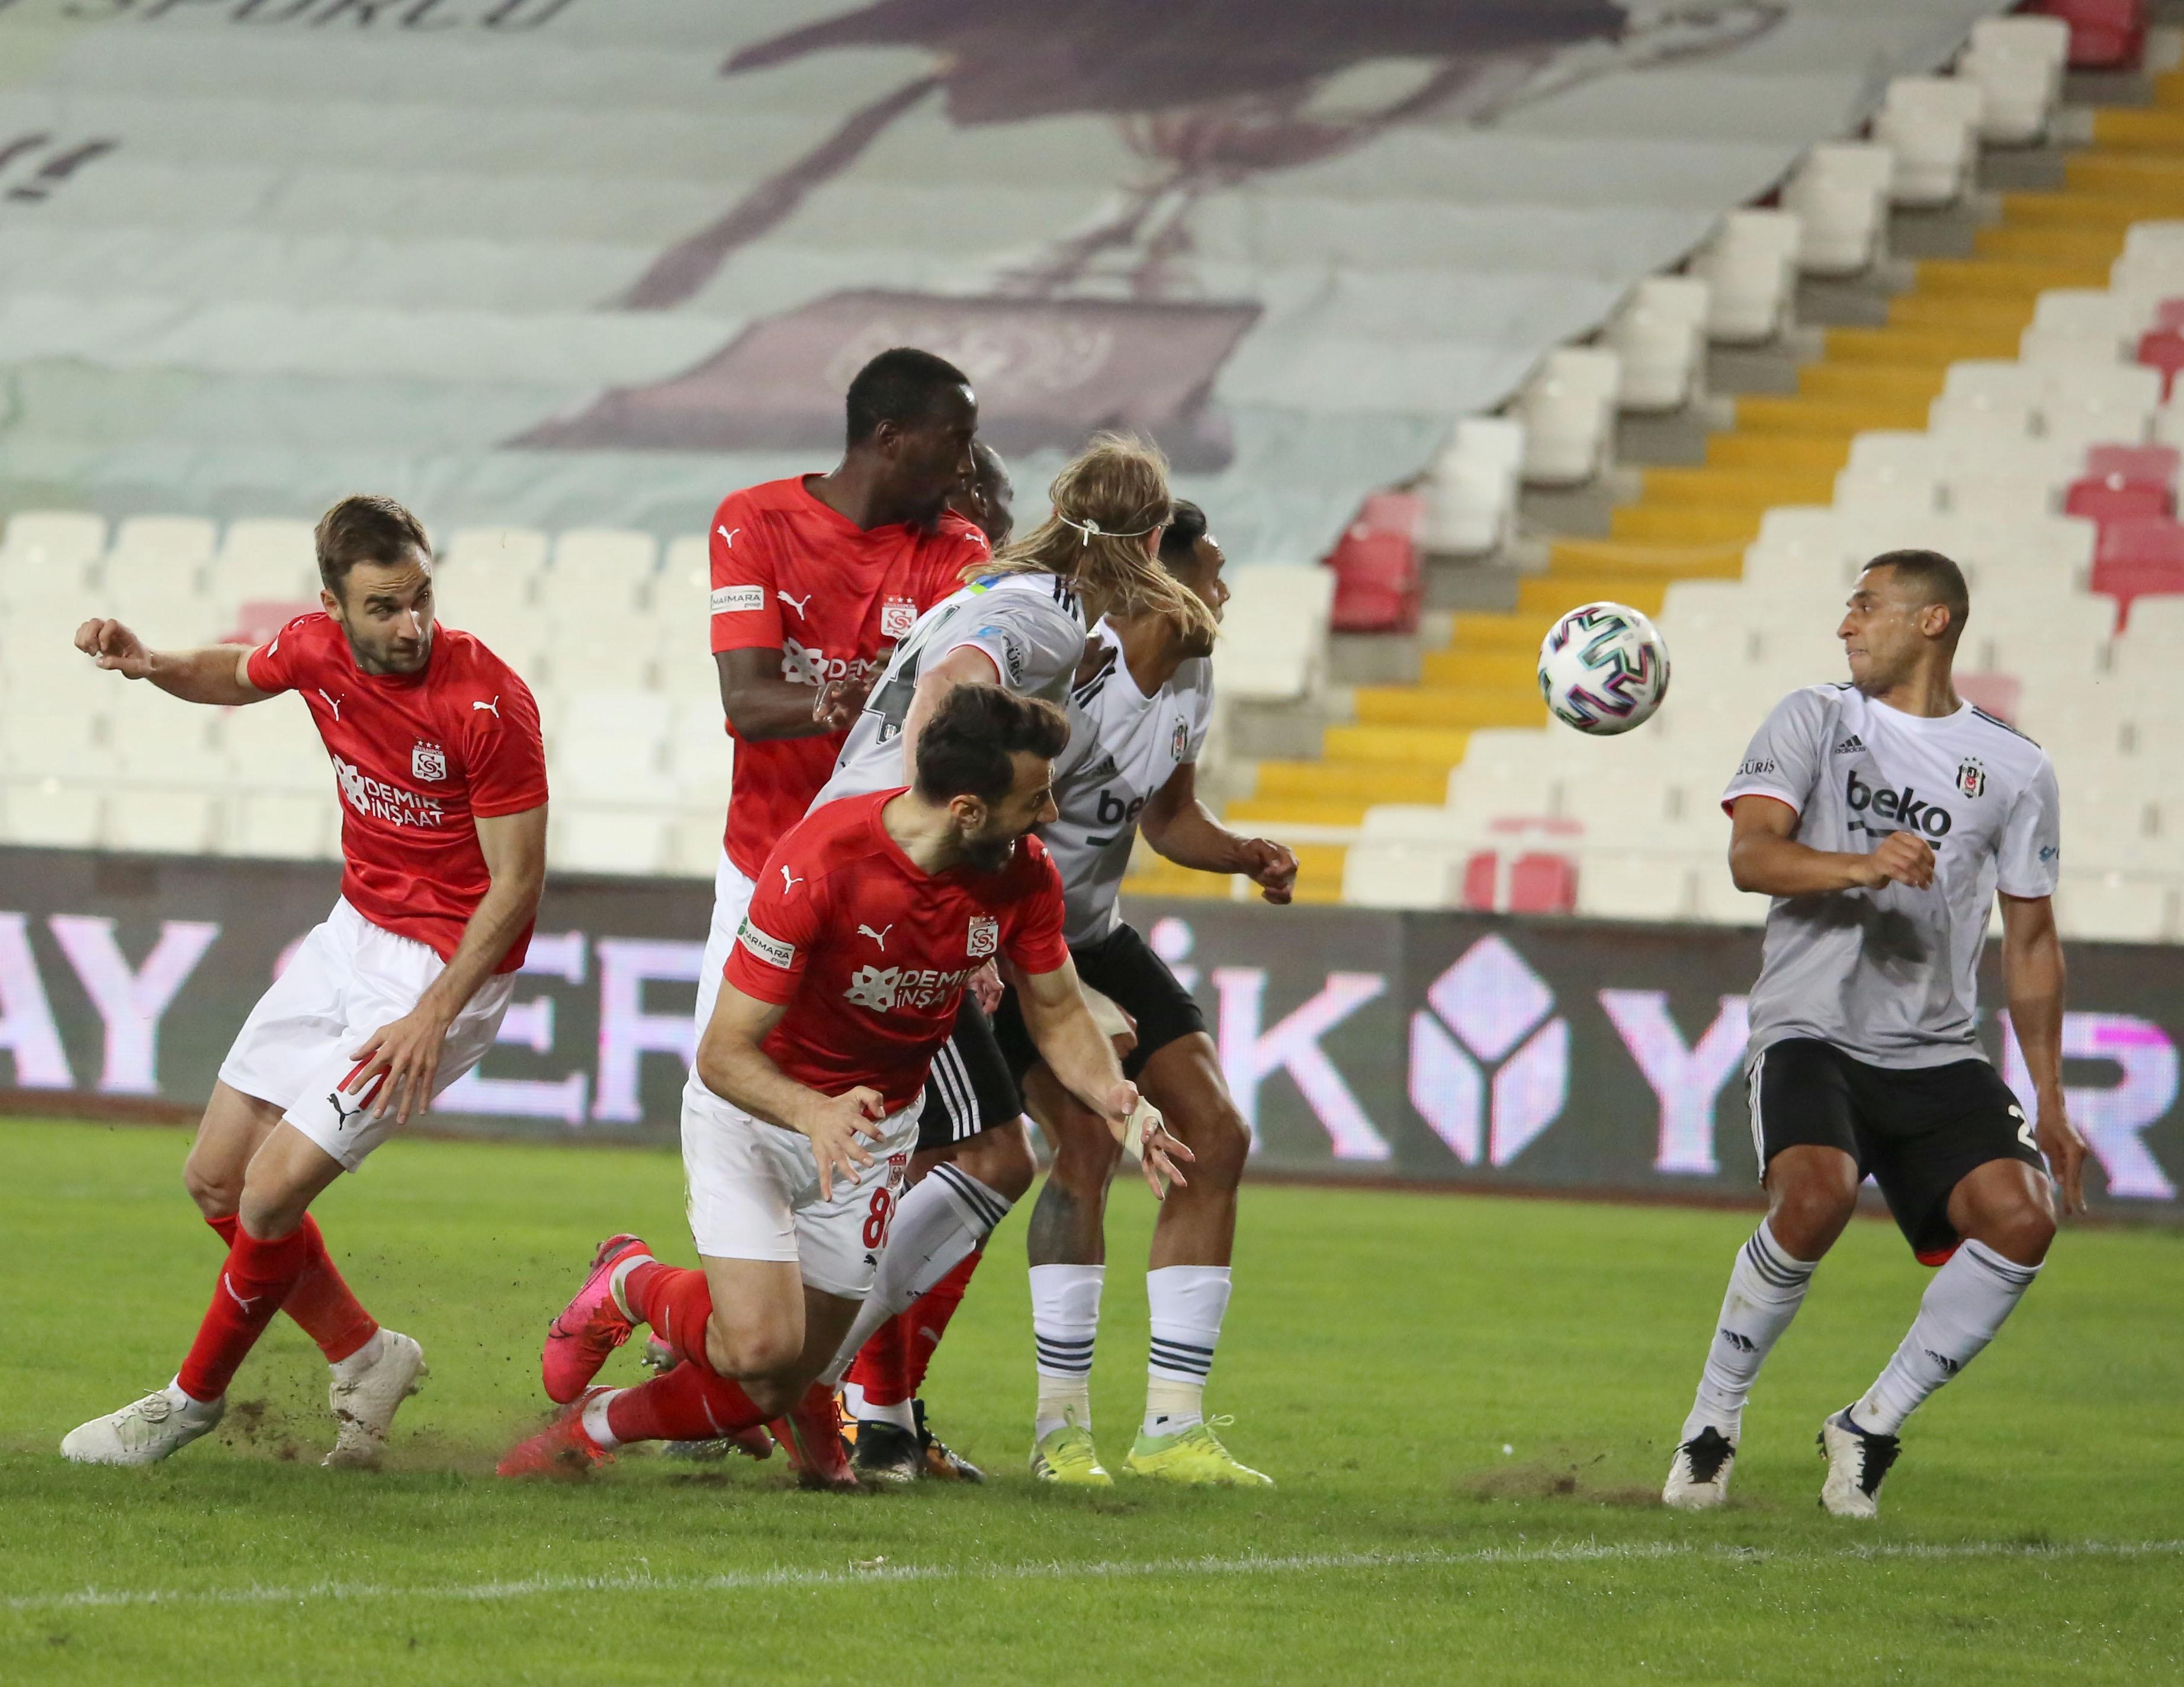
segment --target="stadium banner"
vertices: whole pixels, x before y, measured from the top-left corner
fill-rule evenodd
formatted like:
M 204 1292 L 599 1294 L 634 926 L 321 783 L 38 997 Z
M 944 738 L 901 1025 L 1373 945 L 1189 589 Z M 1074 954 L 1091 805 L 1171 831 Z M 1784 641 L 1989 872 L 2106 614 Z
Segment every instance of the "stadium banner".
M 1749 1195 L 1756 1168 L 1740 1068 L 1760 936 L 1754 930 L 1213 902 L 1138 901 L 1128 911 L 1201 1003 L 1264 1170 L 1290 1174 L 1676 1197 Z M 332 865 L 0 848 L 0 1087 L 193 1106 L 205 1098 L 235 1031 L 294 945 L 334 902 L 339 876 Z M 471 1134 L 667 1145 L 676 1140 L 678 1092 L 694 1044 L 690 1016 L 711 891 L 700 880 L 555 877 L 499 1044 L 480 1069 L 443 1096 L 434 1128 Z M 2184 1038 L 2184 947 L 2071 944 L 2065 1079 L 2073 1114 L 2093 1149 L 2088 1193 L 2104 1210 L 2178 1221 L 2184 1157 L 2177 1047 Z M 2004 1012 L 1984 1025 L 1987 1049 L 2021 1096 L 2030 1089 Z M 1998 1005 L 2001 986 L 1991 945 L 1981 997 Z

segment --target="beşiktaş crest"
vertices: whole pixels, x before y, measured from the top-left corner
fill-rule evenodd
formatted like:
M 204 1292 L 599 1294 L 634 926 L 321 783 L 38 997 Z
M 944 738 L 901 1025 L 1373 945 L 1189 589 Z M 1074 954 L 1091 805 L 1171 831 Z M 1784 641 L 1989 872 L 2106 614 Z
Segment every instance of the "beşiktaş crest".
M 1986 772 L 1979 758 L 1968 757 L 1963 760 L 1957 772 L 1955 782 L 1958 790 L 1967 798 L 1977 798 L 1983 795 L 1986 782 Z

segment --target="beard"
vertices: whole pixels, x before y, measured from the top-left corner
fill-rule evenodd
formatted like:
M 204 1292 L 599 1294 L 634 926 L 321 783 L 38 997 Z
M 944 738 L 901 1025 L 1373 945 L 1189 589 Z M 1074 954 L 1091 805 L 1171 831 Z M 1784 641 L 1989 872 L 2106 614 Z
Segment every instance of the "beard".
M 966 840 L 961 846 L 969 866 L 982 873 L 998 873 L 1005 869 L 1012 859 L 1017 841 L 1015 836 Z

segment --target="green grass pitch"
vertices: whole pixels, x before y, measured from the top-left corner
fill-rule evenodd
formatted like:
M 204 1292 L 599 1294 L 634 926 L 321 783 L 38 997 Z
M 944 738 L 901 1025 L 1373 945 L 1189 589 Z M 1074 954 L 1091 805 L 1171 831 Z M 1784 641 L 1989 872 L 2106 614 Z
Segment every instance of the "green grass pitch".
M 1819 1421 L 1862 1389 L 1901 1336 L 1926 1279 L 1885 1223 L 1853 1225 L 1773 1361 L 1748 1416 L 1732 1506 L 1704 1518 L 1667 1514 L 1655 1499 L 1746 1215 L 1275 1187 L 1247 1190 L 1230 1320 L 1210 1396 L 1240 1456 L 1278 1477 L 1272 1492 L 1184 1492 L 1122 1478 L 1111 1494 L 1050 1491 L 1022 1476 L 1033 1391 L 1020 1218 L 998 1235 L 927 1389 L 942 1433 L 994 1474 L 989 1484 L 843 1497 L 793 1491 L 780 1460 L 706 1468 L 635 1455 L 584 1483 L 517 1486 L 490 1475 L 496 1454 L 538 1418 L 538 1339 L 603 1232 L 631 1226 L 686 1260 L 677 1165 L 660 1154 L 400 1142 L 320 1204 L 330 1240 L 368 1305 L 426 1343 L 432 1378 L 398 1419 L 389 1470 L 365 1478 L 326 1472 L 325 1369 L 293 1327 L 278 1323 L 239 1379 L 223 1430 L 150 1471 L 79 1470 L 58 1457 L 60 1435 L 170 1376 L 211 1285 L 217 1249 L 178 1188 L 183 1132 L 75 1125 L 0 1123 L 0 1227 L 7 1258 L 0 1383 L 0 1681 L 114 1683 L 1034 1683 L 1200 1681 L 2150 1683 L 2184 1679 L 2184 1237 L 2116 1229 L 2071 1233 L 1997 1346 L 1913 1422 L 1877 1527 L 1833 1521 L 1817 1509 Z M 1117 1469 L 1143 1401 L 1145 1197 L 1119 1184 L 1095 1399 L 1100 1444 Z

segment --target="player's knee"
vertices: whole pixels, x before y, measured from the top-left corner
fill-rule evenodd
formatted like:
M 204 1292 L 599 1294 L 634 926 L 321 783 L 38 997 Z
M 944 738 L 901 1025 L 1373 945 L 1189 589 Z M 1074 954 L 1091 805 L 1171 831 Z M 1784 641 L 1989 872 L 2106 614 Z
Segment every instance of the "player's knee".
M 1098 1199 L 1105 1191 L 1121 1159 L 1121 1146 L 1103 1122 L 1087 1114 L 1078 1121 L 1078 1127 L 1059 1132 L 1054 1144 L 1054 1156 L 1049 1176 L 1050 1180 L 1079 1199 Z
M 716 1308 L 708 1324 L 706 1337 L 707 1360 L 717 1374 L 737 1380 L 758 1405 L 774 1410 L 759 1394 L 795 1365 L 803 1345 L 801 1332 L 784 1320 L 726 1321 Z
M 1219 1105 L 1206 1109 L 1201 1119 L 1194 1119 L 1185 1141 L 1197 1158 L 1187 1171 L 1194 1187 L 1202 1185 L 1210 1189 L 1232 1193 L 1240 1184 L 1251 1146 L 1251 1130 L 1239 1111 L 1223 1098 Z
M 2054 1216 L 2043 1205 L 2029 1198 L 2013 1202 L 1984 1220 L 1977 1239 L 2014 1264 L 2031 1265 L 2042 1262 L 2057 1230 Z
M 1036 1176 L 1037 1165 L 1024 1128 L 1020 1123 L 988 1130 L 972 1138 L 958 1156 L 958 1163 L 971 1176 L 1011 1204 L 1022 1198 Z
M 1855 1183 L 1846 1188 L 1825 1180 L 1802 1179 L 1774 1189 L 1768 1223 L 1776 1240 L 1797 1259 L 1815 1259 L 1840 1232 L 1855 1210 L 1857 1194 Z
M 242 1179 L 239 1171 L 193 1152 L 183 1167 L 182 1181 L 186 1192 L 206 1219 L 221 1219 L 237 1213 L 241 1200 Z

